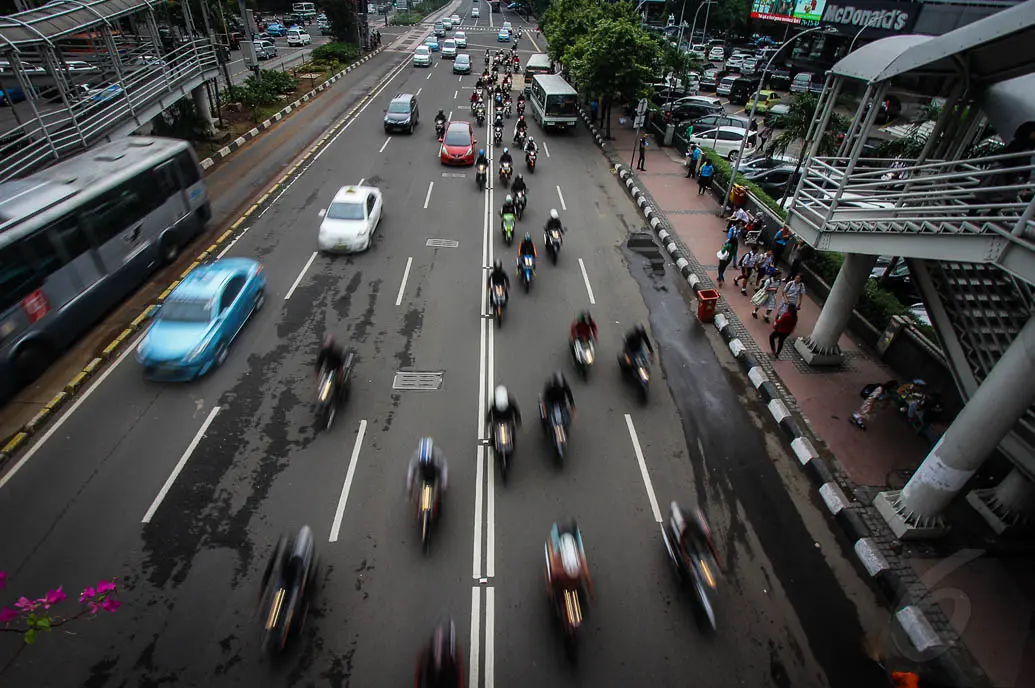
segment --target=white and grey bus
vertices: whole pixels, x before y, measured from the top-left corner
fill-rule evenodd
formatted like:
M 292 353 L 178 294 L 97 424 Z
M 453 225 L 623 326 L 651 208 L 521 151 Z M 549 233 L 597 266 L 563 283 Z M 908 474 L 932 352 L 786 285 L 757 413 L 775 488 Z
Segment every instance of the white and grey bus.
M 538 74 L 554 74 L 553 61 L 547 54 L 538 53 L 532 55 L 527 61 L 524 72 L 524 90 L 526 97 L 530 94 L 533 77 Z
M 533 117 L 543 129 L 556 128 L 574 128 L 577 120 L 577 92 L 561 76 L 554 74 L 540 74 L 533 77 L 531 91 L 529 99 Z
M 98 147 L 25 178 L 0 184 L 0 396 L 7 397 L 41 372 L 63 350 L 163 264 L 172 261 L 186 243 L 203 230 L 211 212 L 201 170 L 190 146 L 184 141 L 146 137 L 128 137 Z

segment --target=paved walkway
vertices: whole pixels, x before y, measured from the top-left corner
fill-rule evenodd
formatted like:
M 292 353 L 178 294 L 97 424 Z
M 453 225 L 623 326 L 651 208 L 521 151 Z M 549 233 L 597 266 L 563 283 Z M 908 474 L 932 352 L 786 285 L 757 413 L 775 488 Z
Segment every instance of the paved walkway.
M 868 384 L 905 376 L 889 369 L 870 351 L 844 335 L 839 343 L 846 356 L 846 365 L 834 372 L 811 370 L 794 350 L 789 338 L 778 360 L 770 353 L 768 340 L 772 325 L 752 317 L 751 288 L 745 296 L 731 282 L 740 270 L 727 269 L 725 287 L 721 289 L 720 309 L 732 311 L 744 325 L 762 353 L 755 354 L 769 359 L 783 384 L 850 484 L 872 494 L 877 489 L 900 488 L 927 454 L 930 445 L 912 430 L 902 415 L 890 410 L 874 413 L 864 432 L 847 421 L 861 403 L 860 390 Z M 1035 685 L 1035 583 L 1030 579 L 1031 561 L 1005 560 L 956 553 L 949 558 L 904 556 L 921 582 L 925 583 L 976 660 L 982 665 L 993 685 L 1006 687 Z M 652 139 L 646 154 L 645 171 L 637 172 L 642 184 L 665 213 L 674 230 L 705 269 L 712 283 L 717 277 L 717 253 L 724 241 L 725 222 L 717 215 L 718 205 L 711 193 L 698 197 L 696 180 L 687 179 L 677 148 L 659 148 Z M 624 161 L 632 161 L 635 133 L 627 126 L 619 127 L 617 114 L 612 123 L 613 147 Z M 816 323 L 822 304 L 810 295 L 804 300 L 795 336 L 808 336 Z

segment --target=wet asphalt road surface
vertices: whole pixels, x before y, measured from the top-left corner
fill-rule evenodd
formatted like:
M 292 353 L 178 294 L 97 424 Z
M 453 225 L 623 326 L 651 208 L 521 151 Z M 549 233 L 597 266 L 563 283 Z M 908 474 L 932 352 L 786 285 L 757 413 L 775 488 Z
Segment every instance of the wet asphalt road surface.
M 883 679 L 864 651 L 875 604 L 843 557 L 814 500 L 738 373 L 692 316 L 676 270 L 627 238 L 643 224 L 585 133 L 536 136 L 544 144 L 519 233 L 529 230 L 539 245 L 548 210 L 557 207 L 568 231 L 557 266 L 542 256 L 531 292 L 514 289 L 502 328 L 482 316 L 483 267 L 496 257 L 511 265 L 517 249 L 503 245 L 497 220 L 504 189 L 477 192 L 472 169 L 440 166 L 432 119 L 439 107 L 461 120 L 474 77 L 458 78 L 437 55 L 433 70 L 402 67 L 343 132 L 309 160 L 227 254 L 261 259 L 269 281 L 266 306 L 240 333 L 224 366 L 196 383 L 174 385 L 145 381 L 132 355 L 116 365 L 0 491 L 0 518 L 9 525 L 0 552 L 10 589 L 34 594 L 62 584 L 71 592 L 102 577 L 119 576 L 125 605 L 118 613 L 43 639 L 12 666 L 4 680 L 19 686 L 282 685 L 407 686 L 418 649 L 437 618 L 450 613 L 457 623 L 472 686 L 876 686 Z M 319 590 L 301 636 L 277 662 L 262 658 L 256 604 L 262 572 L 276 539 L 304 524 L 315 532 L 321 563 Z M 717 531 L 724 569 L 715 635 L 700 631 L 689 595 L 679 589 L 664 551 L 659 524 L 672 500 L 699 500 Z M 574 515 L 582 526 L 597 593 L 576 664 L 566 661 L 544 592 L 542 548 L 552 521 Z M 383 189 L 387 212 L 369 252 L 348 256 L 314 255 L 319 216 L 339 187 L 362 180 Z M 427 556 L 404 494 L 405 467 L 421 436 L 431 434 L 450 459 L 450 489 Z M 314 428 L 312 364 L 325 331 L 353 344 L 359 356 L 350 399 L 328 433 Z M 485 392 L 501 382 L 515 394 L 525 417 L 509 482 L 503 485 L 481 439 Z M 566 371 L 579 406 L 563 468 L 552 462 L 536 419 L 536 398 L 550 371 Z M 636 322 L 647 323 L 660 352 L 648 403 L 640 403 L 614 363 L 622 333 Z M 584 382 L 572 370 L 565 337 L 572 317 L 588 307 L 601 327 L 597 365 Z M 419 92 L 422 120 L 415 134 L 384 136 L 380 119 L 392 95 Z M 393 389 L 399 371 L 442 373 L 436 390 Z M 205 422 L 209 425 L 147 524 L 141 520 Z M 480 56 L 494 34 L 470 32 L 470 54 Z

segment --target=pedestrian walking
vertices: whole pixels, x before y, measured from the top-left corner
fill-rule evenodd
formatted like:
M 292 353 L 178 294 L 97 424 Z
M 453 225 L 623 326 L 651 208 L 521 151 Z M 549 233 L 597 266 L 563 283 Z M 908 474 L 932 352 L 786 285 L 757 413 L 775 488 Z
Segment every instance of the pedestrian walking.
M 686 163 L 687 171 L 686 178 L 696 178 L 701 156 L 701 150 L 697 144 L 691 144 L 691 148 L 688 150 Z
M 709 160 L 705 160 L 698 173 L 698 180 L 699 188 L 698 195 L 704 195 L 706 191 L 707 191 L 714 173 L 714 168 Z
M 777 300 L 779 291 L 780 279 L 779 271 L 775 270 L 769 277 L 766 277 L 759 289 L 752 298 L 754 306 L 752 314 L 753 318 L 757 319 L 759 308 L 765 307 L 765 312 L 763 318 L 765 322 L 769 322 L 770 315 L 777 305 Z
M 637 169 L 640 171 L 645 171 L 645 153 L 648 142 L 647 135 L 643 132 L 638 139 L 638 156 Z
M 745 230 L 745 225 L 741 220 L 730 224 L 727 230 L 727 242 L 732 246 L 732 262 L 736 265 L 739 251 L 739 241 L 743 238 Z
M 806 288 L 802 281 L 801 275 L 797 274 L 783 285 L 783 303 L 785 308 L 793 307 L 797 310 L 801 309 L 803 298 L 806 292 Z
M 803 239 L 797 239 L 792 248 L 789 257 L 790 266 L 789 277 L 793 277 L 800 274 L 802 262 L 808 254 L 809 247 Z
M 716 254 L 718 259 L 718 266 L 717 283 L 720 289 L 724 284 L 724 275 L 727 268 L 734 259 L 734 250 L 729 241 L 727 241 Z
M 897 380 L 890 380 L 882 384 L 870 384 L 863 388 L 861 395 L 864 399 L 863 403 L 857 411 L 850 418 L 848 421 L 865 431 L 865 423 L 868 422 L 872 414 L 878 403 L 883 404 L 888 398 L 889 393 L 893 392 L 898 386 Z
M 748 283 L 755 265 L 761 257 L 757 250 L 757 245 L 751 245 L 740 259 L 739 264 L 741 271 L 741 275 L 734 279 L 734 285 L 743 280 L 741 291 L 743 295 L 747 295 L 747 289 Z
M 781 352 L 785 341 L 793 332 L 797 323 L 797 309 L 791 304 L 784 313 L 776 319 L 773 325 L 773 330 L 769 337 L 770 348 L 775 358 L 779 358 Z
M 782 258 L 787 249 L 788 245 L 794 237 L 793 233 L 785 224 L 777 233 L 774 237 L 773 242 L 773 247 L 777 257 Z
M 595 125 L 598 119 L 599 103 L 597 100 L 593 100 L 590 104 L 591 122 Z
M 763 280 L 773 272 L 775 268 L 775 257 L 772 250 L 768 250 L 756 263 L 755 273 L 756 277 L 755 283 L 756 287 L 760 286 Z

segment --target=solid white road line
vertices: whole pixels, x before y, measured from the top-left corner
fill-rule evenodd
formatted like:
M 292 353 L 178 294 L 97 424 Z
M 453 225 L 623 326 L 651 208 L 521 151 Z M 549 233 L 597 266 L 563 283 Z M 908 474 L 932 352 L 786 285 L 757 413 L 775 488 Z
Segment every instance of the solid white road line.
M 421 93 L 422 89 L 422 87 L 420 87 L 415 95 L 419 97 Z
M 401 305 L 409 272 L 412 264 L 412 257 L 408 257 L 405 267 L 404 272 L 398 293 L 395 306 Z
M 317 252 L 313 252 L 309 259 L 304 266 L 294 282 L 283 299 L 288 301 L 300 283 L 308 269 L 314 261 L 318 254 Z
M 233 247 L 247 232 L 250 228 L 250 226 L 242 229 L 238 235 L 217 255 L 217 260 L 223 258 L 225 254 L 229 252 Z
M 494 561 L 494 531 L 495 503 L 494 474 L 495 466 L 494 455 L 490 448 L 485 451 L 486 457 L 487 484 L 486 491 L 487 508 L 485 529 L 486 533 L 486 577 L 493 578 L 495 574 Z
M 389 143 L 392 139 L 391 135 L 385 141 L 380 150 L 379 149 L 379 153 L 383 153 L 383 152 Z
M 543 141 L 543 147 L 546 154 L 548 158 L 551 157 L 550 154 L 548 146 L 546 141 Z
M 329 538 L 329 542 L 336 542 L 339 534 L 344 512 L 354 477 L 357 463 L 365 433 L 367 425 L 366 419 L 360 421 L 360 422 L 348 469 L 339 500 L 332 525 Z
M 482 520 L 483 492 L 484 462 L 487 454 L 491 456 L 491 452 L 487 451 L 485 445 L 479 444 L 476 453 L 476 479 L 474 533 L 473 568 L 472 576 L 475 580 L 482 578 Z M 484 417 L 479 422 L 480 427 L 484 427 Z
M 215 406 L 211 410 L 198 431 L 184 452 L 142 519 L 142 523 L 149 523 L 163 500 L 204 435 L 218 413 L 221 407 Z
M 453 111 L 450 111 L 449 115 L 448 116 L 448 120 L 446 121 L 452 121 L 452 117 Z
M 358 183 L 358 186 L 362 186 L 365 181 L 365 178 L 361 178 Z
M 485 640 L 484 644 L 485 664 L 484 688 L 494 688 L 494 587 L 491 586 L 486 588 L 486 608 L 485 631 Z
M 639 465 L 642 479 L 645 485 L 654 517 L 658 524 L 662 523 L 662 518 L 656 497 L 641 448 L 635 428 L 630 414 L 625 414 L 625 418 L 628 430 Z
M 558 194 L 562 210 L 567 210 L 565 202 L 559 184 L 556 188 Z
M 458 90 L 455 90 L 454 97 L 455 100 L 458 96 Z
M 579 258 L 578 260 L 584 281 L 588 294 L 589 300 L 591 305 L 596 305 L 594 294 L 590 283 L 583 259 Z
M 428 208 L 432 191 L 434 184 L 433 180 L 432 182 L 429 182 L 429 187 L 424 204 L 424 209 Z
M 426 80 L 430 80 L 432 73 L 429 72 L 429 73 Z
M 146 330 L 139 334 L 115 361 L 102 372 L 95 382 L 84 391 L 60 418 L 52 424 L 39 440 L 26 450 L 22 457 L 0 480 L 0 489 L 2 489 L 60 428 L 85 401 L 127 357 L 137 349 L 140 341 L 146 333 Z
M 480 632 L 481 610 L 481 589 L 477 584 L 472 589 L 472 604 L 470 638 L 469 681 L 468 685 L 472 688 L 478 688 L 479 682 Z

